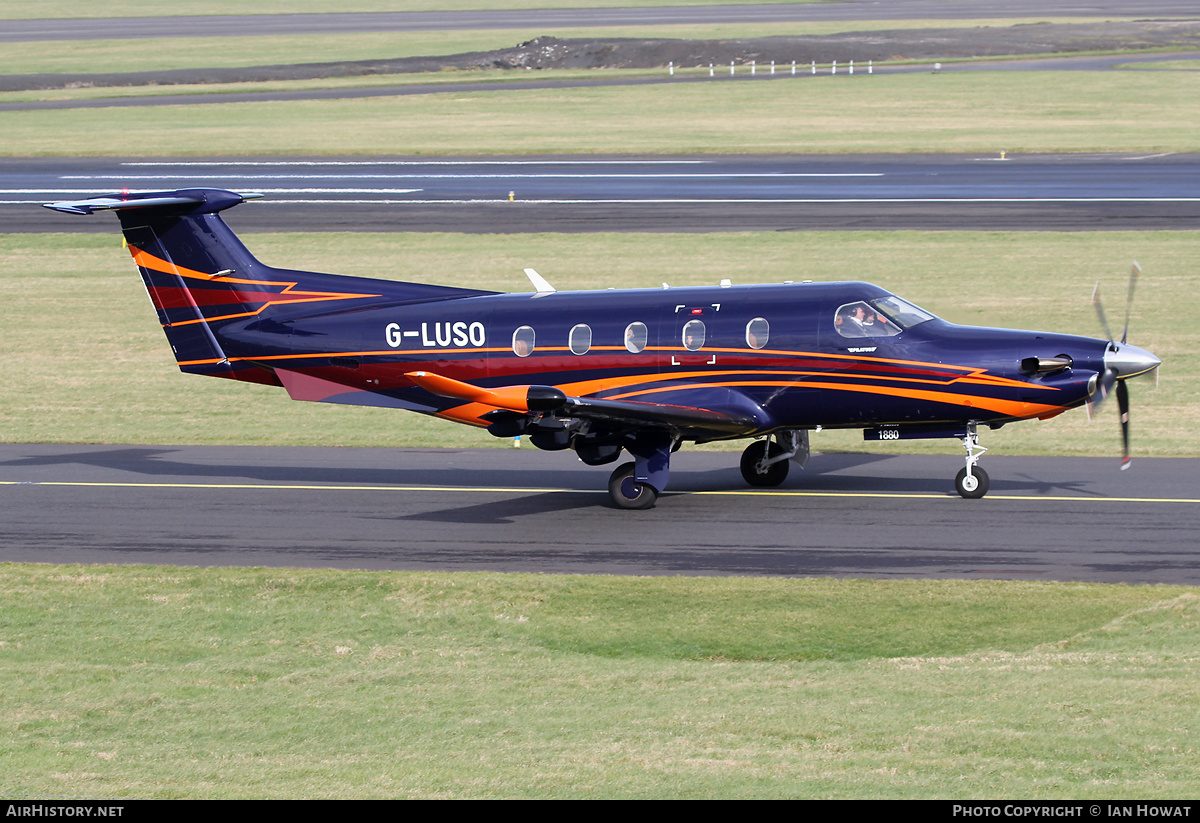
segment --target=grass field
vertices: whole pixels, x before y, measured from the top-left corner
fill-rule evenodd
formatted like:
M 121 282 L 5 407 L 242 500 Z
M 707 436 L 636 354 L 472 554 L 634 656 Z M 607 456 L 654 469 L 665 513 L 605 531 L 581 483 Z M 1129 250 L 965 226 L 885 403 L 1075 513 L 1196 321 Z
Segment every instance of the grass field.
M 534 266 L 560 289 L 714 284 L 726 276 L 739 283 L 811 279 L 861 279 L 879 283 L 953 322 L 1098 335 L 1100 330 L 1090 303 L 1091 287 L 1099 279 L 1107 293 L 1111 322 L 1120 325 L 1128 267 L 1135 257 L 1144 267 L 1130 339 L 1164 359 L 1159 385 L 1137 382 L 1132 387 L 1136 453 L 1153 456 L 1200 456 L 1200 400 L 1194 375 L 1199 368 L 1200 326 L 1179 324 L 1166 334 L 1160 322 L 1163 305 L 1186 317 L 1200 315 L 1193 268 L 1200 253 L 1198 232 L 989 233 L 985 232 L 754 232 L 701 235 L 637 234 L 536 235 L 380 234 L 246 235 L 247 244 L 266 262 L 287 267 L 512 291 L 530 290 L 521 269 Z M 293 402 L 281 390 L 179 374 L 114 224 L 114 235 L 0 235 L 0 304 L 5 305 L 6 390 L 0 397 L 0 438 L 12 442 L 203 443 L 376 446 L 489 446 L 501 442 L 477 430 L 405 412 Z M 1117 455 L 1116 410 L 1109 408 L 1092 424 L 1080 410 L 1052 420 L 1017 424 L 984 436 L 996 453 Z M 816 450 L 910 450 L 958 453 L 957 441 L 907 441 L 902 444 L 864 444 L 858 432 L 825 432 L 813 438 Z M 220 409 L 220 425 L 214 425 L 212 409 Z
M 847 76 L 602 88 L 498 90 L 365 99 L 3 112 L 0 117 L 5 136 L 0 152 L 10 156 L 80 155 L 165 156 L 267 154 L 446 154 L 569 153 L 986 152 L 1195 151 L 1200 149 L 1200 108 L 1181 103 L 1200 96 L 1199 73 L 1119 72 L 996 72 Z
M 643 578 L 0 565 L 0 649 L 5 699 L 0 707 L 0 797 L 333 797 L 1026 798 L 1190 798 L 1200 792 L 1200 754 L 1193 731 L 1200 692 L 1200 597 L 1189 588 L 1006 582 Z

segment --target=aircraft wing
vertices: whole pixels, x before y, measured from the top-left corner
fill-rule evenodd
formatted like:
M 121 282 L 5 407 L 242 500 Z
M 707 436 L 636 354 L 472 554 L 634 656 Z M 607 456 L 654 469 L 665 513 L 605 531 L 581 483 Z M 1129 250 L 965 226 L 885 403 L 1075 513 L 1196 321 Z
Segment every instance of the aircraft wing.
M 542 412 L 557 416 L 624 424 L 642 428 L 681 429 L 701 430 L 721 435 L 747 434 L 763 428 L 766 416 L 762 409 L 747 399 L 744 409 L 729 408 L 717 409 L 701 405 L 657 403 L 569 396 L 555 386 L 523 385 L 489 389 L 429 372 L 418 371 L 405 374 L 416 384 L 435 395 L 454 398 L 519 413 Z

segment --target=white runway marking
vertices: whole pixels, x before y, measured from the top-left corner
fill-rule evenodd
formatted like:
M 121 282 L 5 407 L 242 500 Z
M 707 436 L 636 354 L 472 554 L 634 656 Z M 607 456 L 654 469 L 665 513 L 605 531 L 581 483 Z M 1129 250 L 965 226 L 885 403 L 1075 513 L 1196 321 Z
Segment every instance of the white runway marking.
M 374 198 L 341 199 L 337 198 L 303 198 L 295 195 L 340 194 L 345 195 L 397 195 L 423 192 L 423 189 L 321 188 L 269 188 L 255 187 L 255 193 L 277 195 L 271 199 L 257 202 L 254 206 L 276 204 L 307 204 L 350 205 L 362 204 L 453 205 L 504 204 L 511 206 L 522 204 L 582 205 L 611 204 L 858 204 L 985 204 L 1090 203 L 1187 203 L 1200 202 L 1200 197 L 1013 197 L 980 198 L 976 197 L 918 197 L 900 198 L 878 197 L 772 198 L 603 198 L 579 199 L 541 198 L 529 195 L 510 201 L 505 197 L 465 199 L 458 198 L 397 200 Z M 94 189 L 0 189 L 0 203 L 37 205 L 49 198 L 60 197 L 93 196 L 98 192 Z M 40 195 L 39 199 L 7 199 L 9 195 Z M 144 190 L 129 190 L 130 195 Z
M 748 172 L 708 173 L 545 173 L 527 174 L 523 173 L 433 174 L 325 174 L 303 175 L 284 174 L 274 175 L 220 175 L 221 180 L 264 180 L 327 179 L 335 175 L 337 179 L 409 179 L 418 178 L 441 179 L 685 179 L 778 178 L 782 179 L 799 178 L 872 178 L 883 177 L 884 173 L 806 173 L 772 172 L 756 173 Z M 191 180 L 212 181 L 216 175 L 68 175 L 58 178 L 64 180 L 125 180 L 130 181 L 163 180 L 182 181 Z

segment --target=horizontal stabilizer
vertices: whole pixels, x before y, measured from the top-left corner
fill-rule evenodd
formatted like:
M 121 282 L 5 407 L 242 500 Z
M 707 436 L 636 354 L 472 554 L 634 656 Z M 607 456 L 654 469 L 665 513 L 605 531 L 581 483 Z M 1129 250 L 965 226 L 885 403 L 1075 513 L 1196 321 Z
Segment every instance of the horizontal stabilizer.
M 210 189 L 188 189 L 168 192 L 129 192 L 102 196 L 82 200 L 43 204 L 47 208 L 65 213 L 89 215 L 101 210 L 145 209 L 149 208 L 176 209 L 190 213 L 215 213 L 251 199 L 262 197 L 259 193 L 240 194 L 224 190 Z

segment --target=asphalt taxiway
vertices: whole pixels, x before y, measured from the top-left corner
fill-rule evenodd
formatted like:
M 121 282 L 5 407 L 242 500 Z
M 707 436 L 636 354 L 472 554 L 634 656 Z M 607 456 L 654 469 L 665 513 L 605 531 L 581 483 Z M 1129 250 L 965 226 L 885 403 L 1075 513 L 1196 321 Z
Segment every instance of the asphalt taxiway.
M 583 467 L 571 454 L 522 449 L 380 449 L 34 445 L 0 445 L 0 561 L 508 571 L 653 575 L 745 575 L 987 578 L 1200 584 L 1199 460 L 1139 458 L 1129 472 L 1118 472 L 1116 458 L 986 457 L 993 491 L 981 501 L 962 500 L 950 488 L 961 459 L 950 456 L 818 455 L 779 490 L 751 490 L 739 478 L 736 453 L 680 452 L 673 461 L 672 486 L 652 511 L 632 512 L 613 509 L 604 490 L 608 469 Z
M 438 158 L 434 157 L 158 158 L 0 158 L 0 232 L 114 231 L 116 223 L 105 215 L 83 219 L 38 208 L 39 204 L 123 191 L 210 187 L 262 193 L 265 197 L 225 213 L 236 231 L 454 231 L 477 232 L 699 231 L 843 229 L 1126 230 L 1195 228 L 1200 222 L 1200 156 L 1183 154 L 1005 155 L 787 155 L 779 156 Z

